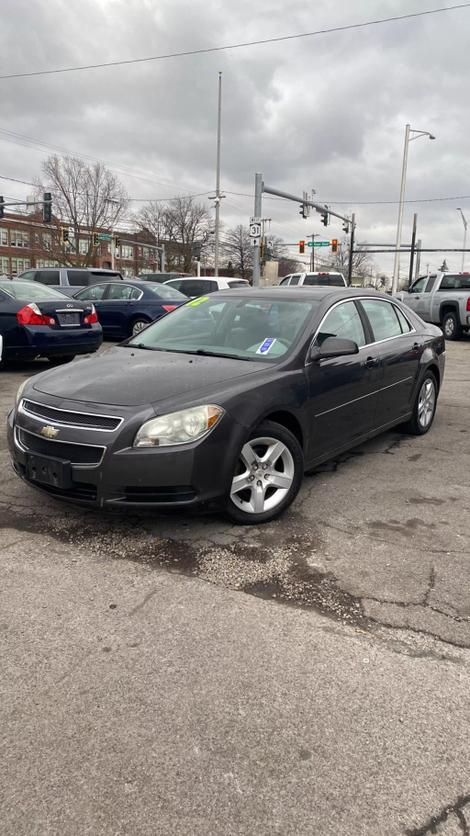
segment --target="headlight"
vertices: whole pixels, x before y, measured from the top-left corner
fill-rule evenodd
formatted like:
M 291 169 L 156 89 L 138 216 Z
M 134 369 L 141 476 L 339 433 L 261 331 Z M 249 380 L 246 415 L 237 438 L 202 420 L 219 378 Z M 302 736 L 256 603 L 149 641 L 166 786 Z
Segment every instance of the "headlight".
M 28 382 L 29 379 L 25 379 L 27 380 L 23 381 L 18 388 L 16 395 L 16 404 L 18 405 L 25 387 Z
M 158 447 L 188 443 L 200 439 L 214 428 L 224 413 L 221 407 L 214 405 L 202 405 L 158 417 L 143 424 L 136 436 L 134 442 L 134 447 Z

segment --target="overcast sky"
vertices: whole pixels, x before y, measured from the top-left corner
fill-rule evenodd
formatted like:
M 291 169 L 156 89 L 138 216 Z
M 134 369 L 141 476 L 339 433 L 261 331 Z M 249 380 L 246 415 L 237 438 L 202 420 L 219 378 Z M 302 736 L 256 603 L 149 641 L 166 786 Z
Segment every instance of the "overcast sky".
M 295 194 L 315 187 L 318 200 L 345 214 L 356 211 L 358 240 L 393 242 L 395 233 L 405 123 L 436 134 L 436 142 L 418 138 L 410 147 L 406 198 L 413 200 L 469 195 L 468 199 L 406 204 L 403 240 L 409 242 L 412 214 L 416 210 L 423 246 L 462 246 L 463 224 L 456 207 L 461 206 L 470 220 L 469 95 L 469 8 L 414 19 L 266 45 L 99 70 L 0 81 L 0 175 L 31 181 L 40 174 L 41 160 L 54 149 L 9 142 L 3 130 L 19 133 L 75 154 L 100 158 L 118 174 L 132 198 L 161 198 L 214 190 L 218 70 L 223 72 L 222 184 L 226 197 L 222 203 L 222 221 L 228 226 L 246 222 L 253 211 L 254 172 L 259 170 L 268 184 Z M 432 0 L 256 0 L 63 0 L 1 0 L 0 74 L 132 58 L 310 31 L 438 7 Z M 293 242 L 313 232 L 325 232 L 318 215 L 303 221 L 295 204 L 265 198 L 262 214 L 272 218 L 271 232 Z M 22 199 L 30 190 L 26 186 L 0 179 L 2 194 Z M 439 267 L 443 255 L 423 256 L 422 266 Z M 331 223 L 325 237 L 341 237 L 341 224 Z M 460 269 L 461 255 L 446 256 L 450 269 Z M 389 272 L 392 262 L 388 256 L 375 256 L 379 265 Z

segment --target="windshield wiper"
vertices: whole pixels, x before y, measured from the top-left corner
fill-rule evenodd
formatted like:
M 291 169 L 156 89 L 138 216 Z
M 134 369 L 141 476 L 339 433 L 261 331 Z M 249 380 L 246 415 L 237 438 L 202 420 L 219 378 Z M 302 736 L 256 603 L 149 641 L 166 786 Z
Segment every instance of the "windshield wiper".
M 233 359 L 246 361 L 250 361 L 254 358 L 247 357 L 243 357 L 235 354 L 227 353 L 222 353 L 210 351 L 203 349 L 198 349 L 194 350 L 190 350 L 183 353 L 199 355 L 204 356 L 208 356 Z
M 168 351 L 168 349 L 159 348 L 157 347 L 153 347 L 142 343 L 139 343 L 135 344 L 130 344 L 124 345 L 120 344 L 119 343 L 117 347 L 125 347 L 130 349 L 134 349 L 134 348 L 147 350 L 154 351 Z

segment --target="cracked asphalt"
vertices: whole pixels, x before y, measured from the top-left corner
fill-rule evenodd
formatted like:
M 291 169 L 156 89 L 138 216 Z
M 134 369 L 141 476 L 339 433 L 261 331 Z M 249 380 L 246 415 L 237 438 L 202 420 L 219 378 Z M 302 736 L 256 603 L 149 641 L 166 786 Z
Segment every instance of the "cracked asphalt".
M 306 478 L 297 502 L 281 520 L 259 528 L 238 528 L 220 517 L 204 515 L 130 516 L 99 513 L 61 504 L 28 489 L 10 470 L 3 423 L 20 381 L 43 368 L 40 363 L 19 366 L 0 374 L 0 574 L 0 692 L 1 834 L 332 834 L 379 836 L 470 833 L 469 691 L 470 687 L 470 342 L 448 345 L 446 377 L 433 430 L 423 439 L 390 432 L 327 464 Z

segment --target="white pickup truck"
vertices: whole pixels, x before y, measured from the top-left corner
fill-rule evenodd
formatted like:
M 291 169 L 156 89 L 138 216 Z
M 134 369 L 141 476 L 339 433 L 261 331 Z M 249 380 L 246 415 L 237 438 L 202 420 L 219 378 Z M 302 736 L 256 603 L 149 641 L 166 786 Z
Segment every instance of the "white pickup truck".
M 425 321 L 440 325 L 447 340 L 458 340 L 464 331 L 470 331 L 470 273 L 437 272 L 428 276 L 421 277 L 412 284 L 408 291 L 401 291 L 395 295 L 421 317 Z

